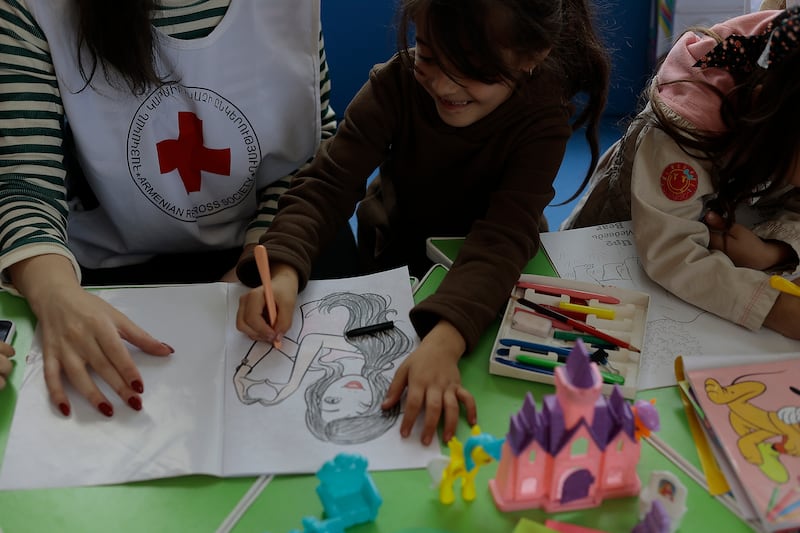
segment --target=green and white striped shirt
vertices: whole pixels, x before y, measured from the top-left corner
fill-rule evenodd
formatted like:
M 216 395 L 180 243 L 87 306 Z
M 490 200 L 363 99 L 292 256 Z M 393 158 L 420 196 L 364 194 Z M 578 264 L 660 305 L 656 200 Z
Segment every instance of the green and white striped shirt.
M 63 255 L 76 263 L 66 244 L 67 207 L 63 142 L 64 112 L 49 47 L 44 35 L 26 6 L 25 0 L 8 0 L 0 4 L 0 273 L 16 262 L 38 255 L 49 254 Z M 162 0 L 153 15 L 153 24 L 166 34 L 179 39 L 192 39 L 206 37 L 224 17 L 230 0 Z M 255 242 L 269 225 L 276 211 L 277 199 L 288 187 L 291 176 L 286 176 L 261 192 L 259 208 L 247 229 L 245 242 Z M 321 133 L 322 139 L 330 137 L 336 129 L 335 112 L 329 107 L 330 83 L 321 32 L 319 37 Z

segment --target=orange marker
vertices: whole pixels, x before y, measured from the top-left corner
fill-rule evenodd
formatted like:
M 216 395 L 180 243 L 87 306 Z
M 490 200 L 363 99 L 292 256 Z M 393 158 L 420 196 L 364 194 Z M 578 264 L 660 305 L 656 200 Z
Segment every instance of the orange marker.
M 271 276 L 268 257 L 266 248 L 260 244 L 255 246 L 254 253 L 255 258 L 260 277 L 264 291 L 269 323 L 274 328 L 277 317 L 277 312 L 276 305 L 271 283 Z M 281 340 L 277 340 L 272 343 L 277 348 L 281 348 Z

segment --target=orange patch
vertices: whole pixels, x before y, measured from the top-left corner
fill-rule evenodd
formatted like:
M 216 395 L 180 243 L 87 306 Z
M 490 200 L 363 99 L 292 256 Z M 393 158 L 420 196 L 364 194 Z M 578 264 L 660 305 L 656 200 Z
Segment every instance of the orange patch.
M 698 176 L 696 172 L 690 165 L 681 162 L 677 162 L 669 165 L 663 170 L 660 179 L 661 188 L 666 197 L 674 201 L 683 201 L 692 197 L 698 188 Z

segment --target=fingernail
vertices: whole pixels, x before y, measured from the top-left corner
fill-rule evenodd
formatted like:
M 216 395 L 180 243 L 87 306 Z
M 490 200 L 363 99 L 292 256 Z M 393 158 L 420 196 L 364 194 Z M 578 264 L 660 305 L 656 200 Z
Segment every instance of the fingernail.
M 107 417 L 111 417 L 113 414 L 113 409 L 111 405 L 105 402 L 101 402 L 97 407 L 100 412 Z
M 68 404 L 64 403 L 59 403 L 58 407 L 61 412 L 64 416 L 69 416 L 70 414 L 70 408 Z
M 175 350 L 169 344 L 162 342 L 161 344 L 167 348 L 169 349 L 170 353 L 174 353 Z
M 131 388 L 136 392 L 140 394 L 144 392 L 143 383 L 139 380 L 135 380 L 131 382 Z
M 138 411 L 142 410 L 142 405 L 141 400 L 139 397 L 133 396 L 128 399 L 128 405 L 132 408 Z

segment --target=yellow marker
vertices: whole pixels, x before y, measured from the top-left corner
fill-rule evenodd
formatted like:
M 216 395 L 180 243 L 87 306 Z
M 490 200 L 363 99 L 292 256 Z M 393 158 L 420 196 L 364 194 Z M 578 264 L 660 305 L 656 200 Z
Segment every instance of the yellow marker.
M 773 288 L 777 289 L 782 292 L 796 296 L 800 297 L 800 286 L 799 286 L 791 281 L 777 275 L 770 276 L 770 284 Z
M 561 301 L 558 305 L 560 309 L 586 314 L 593 314 L 600 318 L 613 320 L 615 316 L 615 312 L 611 309 L 594 307 L 585 305 L 575 304 Z

